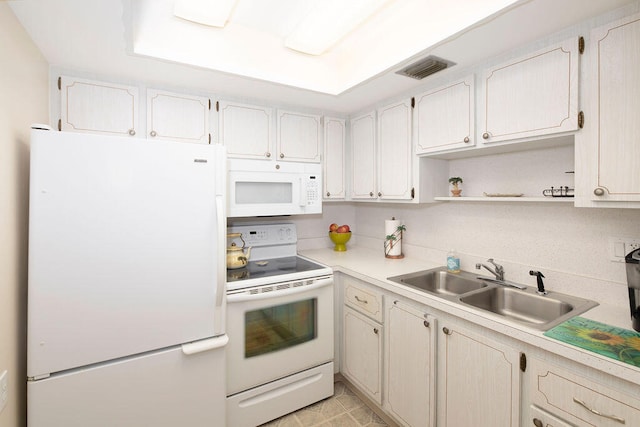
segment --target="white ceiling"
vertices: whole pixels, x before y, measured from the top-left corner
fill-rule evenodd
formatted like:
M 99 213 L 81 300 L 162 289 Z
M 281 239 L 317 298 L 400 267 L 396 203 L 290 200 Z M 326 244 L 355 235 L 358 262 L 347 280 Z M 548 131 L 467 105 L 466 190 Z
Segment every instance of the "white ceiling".
M 272 17 L 287 14 L 296 0 L 240 0 L 232 15 L 232 25 L 256 37 L 228 39 L 224 45 L 218 40 L 205 38 L 205 42 L 186 41 L 166 19 L 145 20 L 140 12 L 151 5 L 166 11 L 172 0 L 15 0 L 7 2 L 51 65 L 60 69 L 122 82 L 142 82 L 149 85 L 199 92 L 342 113 L 354 113 L 383 100 L 428 84 L 429 78 L 419 81 L 396 75 L 395 71 L 414 60 L 432 54 L 457 63 L 451 70 L 462 68 L 621 6 L 634 0 L 521 0 L 505 8 L 512 0 L 396 0 L 364 24 L 374 30 L 373 34 L 358 30 L 324 55 L 316 57 L 286 51 L 276 39 L 290 23 L 285 15 L 282 21 L 274 21 Z M 438 7 L 455 5 L 456 14 Z M 472 8 L 473 3 L 488 7 L 481 11 Z M 218 60 L 224 51 L 228 56 L 225 61 Z M 196 35 L 207 27 L 197 26 Z M 263 9 L 268 3 L 273 9 Z M 143 33 L 143 27 L 152 32 Z M 453 71 L 445 70 L 439 76 Z

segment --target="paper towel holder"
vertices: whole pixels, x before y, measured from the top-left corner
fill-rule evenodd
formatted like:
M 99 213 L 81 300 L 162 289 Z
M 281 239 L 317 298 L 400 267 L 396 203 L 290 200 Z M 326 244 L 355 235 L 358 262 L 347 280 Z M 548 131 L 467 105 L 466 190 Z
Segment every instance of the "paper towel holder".
M 386 235 L 384 242 L 384 250 L 386 258 L 395 259 L 399 259 L 404 258 L 404 253 L 403 255 L 401 245 L 402 243 L 403 233 L 406 229 L 405 224 L 399 224 L 391 233 Z M 400 254 L 391 254 L 392 251 L 397 252 L 398 247 L 400 250 Z M 395 221 L 395 217 L 392 217 L 392 221 Z M 388 232 L 387 230 L 384 231 Z

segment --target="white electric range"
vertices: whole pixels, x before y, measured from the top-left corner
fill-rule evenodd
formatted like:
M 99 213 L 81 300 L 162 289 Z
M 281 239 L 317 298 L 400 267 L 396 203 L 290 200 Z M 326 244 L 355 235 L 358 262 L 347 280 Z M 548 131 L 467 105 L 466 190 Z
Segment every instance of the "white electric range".
M 333 395 L 333 272 L 331 268 L 297 255 L 297 233 L 294 223 L 281 224 L 244 225 L 229 227 L 227 233 L 241 233 L 242 239 L 234 238 L 236 245 L 251 249 L 248 266 L 237 269 L 227 269 L 227 323 L 229 342 L 227 349 L 227 419 L 230 426 L 256 426 Z

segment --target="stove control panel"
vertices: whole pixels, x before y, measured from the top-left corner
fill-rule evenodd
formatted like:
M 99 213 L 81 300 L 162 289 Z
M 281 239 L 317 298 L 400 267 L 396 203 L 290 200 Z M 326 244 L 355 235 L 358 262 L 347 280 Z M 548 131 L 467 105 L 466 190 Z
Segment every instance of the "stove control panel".
M 295 256 L 297 253 L 297 236 L 295 223 L 276 223 L 272 224 L 238 225 L 228 227 L 227 233 L 241 233 L 246 247 L 252 247 L 250 261 L 256 261 L 274 258 Z

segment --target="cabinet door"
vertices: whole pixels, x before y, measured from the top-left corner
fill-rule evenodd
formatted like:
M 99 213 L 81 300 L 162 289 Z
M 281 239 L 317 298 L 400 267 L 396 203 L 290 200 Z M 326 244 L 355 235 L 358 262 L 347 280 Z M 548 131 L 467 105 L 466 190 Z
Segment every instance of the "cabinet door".
M 272 109 L 264 107 L 229 102 L 219 101 L 219 133 L 221 143 L 225 145 L 229 157 L 259 159 L 268 159 L 272 157 Z
M 589 190 L 592 200 L 625 201 L 640 201 L 640 145 L 638 141 L 640 131 L 640 78 L 640 15 L 636 15 L 592 31 L 590 51 L 590 70 L 593 77 L 589 84 L 594 101 L 590 114 L 595 122 L 595 128 L 591 134 L 594 140 L 592 157 L 594 164 L 590 171 L 594 184 Z
M 382 359 L 382 326 L 344 305 L 343 324 L 343 374 L 378 404 L 382 404 L 381 381 Z
M 415 427 L 424 427 L 435 426 L 435 319 L 422 311 L 397 301 L 393 301 L 387 308 L 387 314 L 385 326 L 386 335 L 385 350 L 385 400 L 384 407 L 399 421 L 406 426 Z
M 355 118 L 350 121 L 351 140 L 351 198 L 356 199 L 373 199 L 377 198 L 376 180 L 376 172 L 375 129 L 375 112 L 373 111 Z
M 446 325 L 443 329 L 444 340 L 441 357 L 444 365 L 442 381 L 443 413 L 444 425 L 449 427 L 470 426 L 474 425 L 483 426 L 517 427 L 519 423 L 520 388 L 519 362 L 519 353 L 510 347 L 482 336 L 474 334 L 454 325 Z
M 173 140 L 206 144 L 210 143 L 209 122 L 210 100 L 204 97 L 180 94 L 152 89 L 147 89 L 147 137 L 152 139 Z
M 304 114 L 290 111 L 278 110 L 277 133 L 278 160 L 288 161 L 311 162 L 317 163 L 321 162 L 322 145 L 320 116 Z
M 474 100 L 474 76 L 472 75 L 464 79 L 446 85 L 424 93 L 416 97 L 415 105 L 416 135 L 416 154 L 422 154 L 433 153 L 474 146 L 475 119 Z
M 383 199 L 412 199 L 412 172 L 411 161 L 412 157 L 411 136 L 411 125 L 412 109 L 410 99 L 378 109 L 378 198 Z
M 346 195 L 345 168 L 345 141 L 346 137 L 345 120 L 337 118 L 325 117 L 324 124 L 324 160 L 323 164 L 324 170 L 323 179 L 324 187 L 324 199 L 344 199 Z
M 518 58 L 488 69 L 481 78 L 483 99 L 479 107 L 479 130 L 483 142 L 490 143 L 520 138 L 541 136 L 576 130 L 578 111 L 578 39 L 573 39 L 554 45 L 524 57 Z
M 138 131 L 138 89 L 134 87 L 61 76 L 59 80 L 59 88 L 61 92 L 61 116 L 59 130 L 77 132 L 84 132 L 123 136 L 134 136 Z

